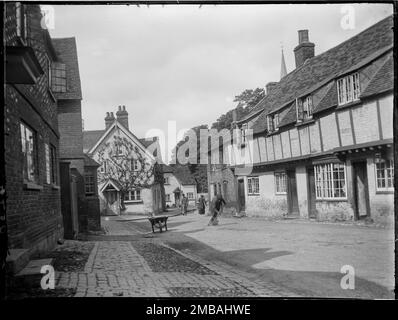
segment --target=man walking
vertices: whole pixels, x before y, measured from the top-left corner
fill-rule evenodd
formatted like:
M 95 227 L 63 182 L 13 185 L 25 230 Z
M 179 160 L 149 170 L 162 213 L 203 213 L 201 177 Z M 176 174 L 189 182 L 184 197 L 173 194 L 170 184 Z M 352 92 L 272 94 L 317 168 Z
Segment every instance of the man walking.
M 217 217 L 220 212 L 221 212 L 223 205 L 227 204 L 226 203 L 221 194 L 217 194 L 217 197 L 212 199 L 211 206 L 212 217 L 209 222 L 208 225 L 217 225 L 218 223 L 218 219 Z
M 186 215 L 187 214 L 188 200 L 186 196 L 184 195 L 186 194 L 182 194 L 181 207 L 182 215 Z

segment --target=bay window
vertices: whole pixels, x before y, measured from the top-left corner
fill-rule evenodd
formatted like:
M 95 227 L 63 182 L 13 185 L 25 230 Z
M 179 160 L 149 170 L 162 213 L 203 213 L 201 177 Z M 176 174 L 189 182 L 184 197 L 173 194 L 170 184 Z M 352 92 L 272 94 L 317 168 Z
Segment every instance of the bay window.
M 327 163 L 327 164 L 314 165 L 315 176 L 316 198 L 319 199 L 346 199 L 346 188 L 345 169 L 345 165 L 341 163 Z

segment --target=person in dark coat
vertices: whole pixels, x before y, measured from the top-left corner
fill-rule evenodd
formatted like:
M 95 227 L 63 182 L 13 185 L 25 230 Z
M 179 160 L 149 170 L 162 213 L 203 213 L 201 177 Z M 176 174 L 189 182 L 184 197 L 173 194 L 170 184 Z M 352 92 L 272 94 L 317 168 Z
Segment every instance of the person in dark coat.
M 184 193 L 182 196 L 181 205 L 181 207 L 182 215 L 186 215 L 187 214 L 188 200 Z
M 209 222 L 208 225 L 217 225 L 218 223 L 217 215 L 218 217 L 218 215 L 221 211 L 223 207 L 226 203 L 221 194 L 217 194 L 217 197 L 212 199 L 211 207 L 212 217 Z
M 199 214 L 203 215 L 204 213 L 205 215 L 206 201 L 203 195 L 201 195 L 199 199 L 198 208 Z

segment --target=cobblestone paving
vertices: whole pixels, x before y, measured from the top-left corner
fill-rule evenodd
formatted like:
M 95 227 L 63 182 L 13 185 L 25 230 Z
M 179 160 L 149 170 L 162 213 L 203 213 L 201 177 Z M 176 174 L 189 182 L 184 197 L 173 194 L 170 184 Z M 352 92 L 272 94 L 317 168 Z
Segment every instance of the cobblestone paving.
M 264 286 L 250 281 L 245 277 L 222 265 L 213 264 L 195 257 L 184 254 L 160 243 L 151 244 L 152 260 L 155 254 L 154 250 L 159 249 L 158 255 L 167 254 L 168 257 L 175 257 L 169 261 L 179 262 L 178 268 L 152 269 L 155 259 L 149 264 L 139 252 L 142 252 L 143 244 L 139 242 L 119 241 L 100 241 L 88 243 L 94 245 L 83 271 L 79 272 L 56 272 L 56 288 L 68 288 L 76 290 L 75 297 L 96 297 L 101 296 L 128 297 L 211 296 L 231 297 L 235 296 L 273 296 L 291 295 L 295 294 L 280 291 L 280 287 Z M 140 247 L 138 252 L 134 246 Z M 88 242 L 84 243 L 81 244 L 87 246 Z M 184 265 L 189 267 L 184 270 Z

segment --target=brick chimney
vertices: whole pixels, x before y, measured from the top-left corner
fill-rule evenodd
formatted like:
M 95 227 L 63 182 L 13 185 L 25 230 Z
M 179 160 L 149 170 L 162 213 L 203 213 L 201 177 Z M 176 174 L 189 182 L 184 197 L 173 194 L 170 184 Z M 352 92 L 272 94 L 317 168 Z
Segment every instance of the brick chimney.
M 114 114 L 113 116 L 113 112 L 108 112 L 106 113 L 105 122 L 105 129 L 107 129 L 111 126 L 115 119 Z
M 122 106 L 118 106 L 118 111 L 116 112 L 117 120 L 120 123 L 127 129 L 129 129 L 128 117 L 128 113 L 126 110 L 124 105 Z
M 266 95 L 270 94 L 270 93 L 274 87 L 279 83 L 277 82 L 270 82 L 266 84 L 265 89 L 265 93 Z
M 314 49 L 315 45 L 314 43 L 309 42 L 309 39 L 308 30 L 299 30 L 298 32 L 299 42 L 298 46 L 294 49 L 296 68 L 301 67 L 299 66 L 303 65 L 306 60 L 311 58 L 314 57 L 315 53 Z

